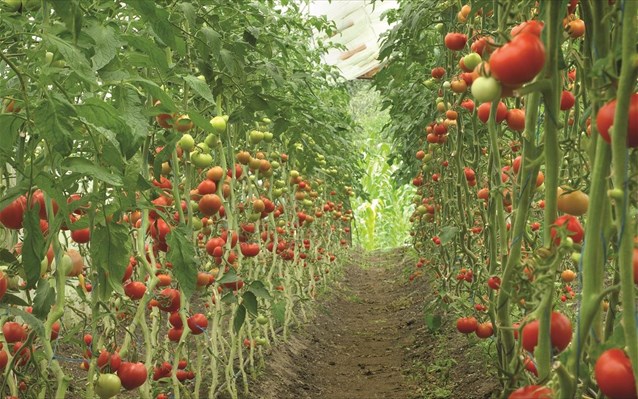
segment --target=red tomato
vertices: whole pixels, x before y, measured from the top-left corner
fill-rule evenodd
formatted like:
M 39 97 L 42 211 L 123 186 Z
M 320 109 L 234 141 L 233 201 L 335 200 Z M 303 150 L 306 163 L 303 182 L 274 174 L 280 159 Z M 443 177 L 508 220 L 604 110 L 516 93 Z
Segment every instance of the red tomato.
M 561 95 L 560 104 L 560 109 L 564 111 L 570 109 L 574 106 L 575 102 L 575 97 L 570 91 L 564 90 L 563 90 Z
M 34 208 L 36 203 L 39 205 L 39 215 L 40 219 L 47 219 L 47 215 L 45 202 L 44 193 L 40 190 L 35 190 L 32 195 L 32 199 L 31 208 Z M 58 204 L 52 199 L 52 203 L 53 211 L 54 215 L 57 214 L 58 208 Z
M 132 281 L 124 286 L 124 291 L 126 295 L 130 298 L 134 300 L 138 300 L 142 298 L 146 292 L 146 286 L 144 283 L 137 281 Z
M 197 189 L 199 193 L 199 194 L 204 195 L 209 194 L 213 194 L 216 192 L 217 188 L 216 183 L 213 181 L 209 179 L 205 179 L 198 185 Z
M 81 229 L 73 230 L 71 233 L 71 239 L 75 242 L 80 244 L 84 243 L 88 243 L 90 240 L 90 232 L 89 228 L 83 228 L 85 229 Z
M 492 38 L 483 36 L 478 38 L 472 43 L 471 48 L 472 51 L 479 54 L 479 55 L 483 56 L 486 51 L 488 55 L 493 51 L 495 47 L 491 46 L 494 42 Z
M 187 323 L 193 335 L 198 335 L 202 333 L 207 330 L 208 324 L 208 320 L 205 315 L 201 313 L 197 313 L 187 319 Z
M 436 79 L 438 79 L 442 78 L 445 74 L 445 69 L 441 67 L 435 67 L 437 68 L 433 68 L 431 72 L 431 76 Z
M 12 343 L 22 341 L 26 338 L 26 331 L 24 327 L 20 324 L 16 322 L 6 322 L 2 327 L 2 331 L 4 336 L 7 343 Z
M 494 51 L 489 60 L 492 76 L 507 86 L 517 87 L 532 80 L 543 69 L 545 62 L 545 49 L 541 40 L 533 34 L 529 33 L 520 33 L 514 37 L 511 41 Z
M 483 123 L 487 123 L 488 118 L 490 113 L 491 103 L 486 102 L 480 105 L 477 110 L 477 116 Z M 497 107 L 496 118 L 496 122 L 500 123 L 505 120 L 508 114 L 507 106 L 503 102 L 499 102 Z
M 638 248 L 634 248 L 633 255 L 633 259 L 632 257 L 633 262 L 633 266 L 634 280 L 635 284 L 637 284 L 638 286 Z M 1 295 L 0 297 L 1 299 Z
M 178 290 L 171 288 L 166 288 L 161 291 L 157 299 L 159 303 L 158 305 L 159 309 L 168 312 L 174 312 L 178 310 L 180 306 L 180 294 Z
M 8 280 L 6 275 L 1 271 L 0 272 L 0 300 L 3 298 L 7 290 L 8 286 Z
M 552 347 L 560 352 L 564 350 L 568 346 L 571 341 L 572 333 L 572 327 L 569 318 L 558 312 L 553 311 L 551 315 L 550 326 L 550 336 Z M 522 342 L 523 348 L 529 352 L 533 352 L 538 342 L 539 328 L 539 320 L 535 320 L 523 326 L 522 335 Z
M 8 354 L 4 349 L 0 350 L 0 370 L 4 370 L 8 362 Z
M 532 20 L 523 22 L 515 27 L 511 31 L 511 37 L 514 37 L 522 33 L 527 33 L 532 34 L 538 37 L 540 37 L 544 25 L 543 21 Z
M 496 276 L 491 276 L 488 280 L 488 285 L 491 289 L 496 290 L 500 289 L 501 281 L 500 277 Z
M 117 373 L 121 380 L 122 385 L 125 389 L 130 390 L 134 389 L 142 385 L 146 382 L 148 375 L 146 367 L 143 363 L 139 362 L 135 363 L 129 362 L 123 362 L 120 366 Z
M 240 246 L 241 253 L 246 257 L 253 257 L 258 255 L 260 251 L 260 247 L 258 243 L 241 243 Z
M 459 318 L 457 321 L 457 330 L 462 333 L 467 334 L 471 333 L 476 331 L 478 327 L 478 322 L 475 317 L 469 316 L 471 317 L 463 318 Z
M 609 349 L 602 354 L 598 359 L 595 365 L 595 377 L 601 391 L 604 395 L 612 399 L 635 399 L 638 397 L 636 389 L 635 381 L 630 360 L 623 350 L 619 349 Z
M 31 355 L 31 350 L 27 347 L 23 347 L 23 342 L 16 342 L 13 347 L 14 356 L 18 358 L 15 364 L 19 366 L 25 366 L 30 359 Z
M 612 142 L 609 132 L 609 128 L 613 125 L 616 103 L 615 99 L 602 106 L 598 112 L 596 121 L 598 130 L 602 137 L 608 143 Z M 627 135 L 627 146 L 633 148 L 638 147 L 638 93 L 634 93 L 631 97 L 628 117 L 629 121 Z
M 574 243 L 581 243 L 584 236 L 584 231 L 582 226 L 576 217 L 571 215 L 564 215 L 558 218 L 557 218 L 553 225 L 557 226 L 551 228 L 551 237 L 553 238 L 556 245 L 560 245 L 560 238 L 556 238 L 557 232 L 556 228 L 565 225 L 569 235 L 572 239 Z
M 26 211 L 27 199 L 25 196 L 20 196 L 6 207 L 0 211 L 0 222 L 5 228 L 11 229 L 18 230 L 22 228 L 25 209 Z
M 183 328 L 181 328 L 173 327 L 168 330 L 168 337 L 171 342 L 177 342 L 180 340 L 183 333 Z
M 553 394 L 552 390 L 546 387 L 535 385 L 530 385 L 518 389 L 510 394 L 509 399 L 553 399 Z
M 458 51 L 463 49 L 467 42 L 467 37 L 465 34 L 457 33 L 452 32 L 447 34 L 444 39 L 445 46 L 449 49 L 454 51 Z

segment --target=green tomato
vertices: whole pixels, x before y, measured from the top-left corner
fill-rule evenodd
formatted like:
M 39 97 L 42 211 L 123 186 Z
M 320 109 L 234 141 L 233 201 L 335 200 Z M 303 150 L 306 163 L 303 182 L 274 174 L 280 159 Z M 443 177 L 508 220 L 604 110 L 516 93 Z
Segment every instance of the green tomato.
M 463 58 L 463 62 L 467 69 L 473 70 L 482 60 L 481 56 L 477 53 L 476 52 L 472 52 Z
M 62 256 L 61 260 L 60 265 L 56 265 L 56 263 L 55 259 L 53 260 L 52 265 L 52 269 L 56 268 L 56 270 L 64 275 L 66 275 L 71 271 L 72 265 L 72 261 L 71 257 L 67 254 L 66 253 Z
M 45 55 L 45 61 L 46 65 L 51 65 L 53 61 L 54 57 L 54 53 L 47 51 Z
M 437 88 L 438 86 L 437 82 L 432 78 L 429 79 L 423 82 L 424 86 L 430 90 L 433 90 Z
M 471 92 L 477 102 L 481 103 L 494 101 L 499 99 L 501 95 L 501 86 L 499 82 L 492 77 L 479 77 L 475 79 L 471 87 Z
M 259 213 L 251 213 L 248 218 L 249 221 L 251 222 L 255 222 L 261 219 L 261 214 Z
M 121 381 L 119 377 L 114 374 L 109 373 L 105 374 L 101 374 L 98 379 L 96 383 L 95 389 L 95 393 L 102 399 L 106 399 L 111 398 L 119 393 L 121 386 Z
M 256 144 L 262 141 L 265 137 L 264 133 L 260 131 L 255 130 L 251 130 L 249 134 L 249 140 L 251 144 Z
M 260 346 L 262 346 L 267 344 L 267 339 L 264 337 L 257 337 L 255 340 L 256 344 Z
M 264 141 L 267 143 L 271 143 L 273 141 L 274 137 L 273 133 L 269 132 L 264 132 Z
M 198 152 L 192 152 L 191 155 L 191 160 L 194 165 L 199 168 L 204 168 L 212 165 L 213 161 L 213 158 L 211 154 L 207 154 Z
M 189 134 L 184 134 L 181 139 L 177 142 L 181 148 L 186 151 L 192 151 L 195 147 L 195 141 L 193 137 Z
M 4 0 L 4 4 L 5 3 L 8 10 L 14 12 L 15 12 L 19 11 L 22 5 L 22 1 L 20 0 Z
M 445 29 L 445 27 L 443 23 L 437 23 L 435 26 L 435 30 L 439 32 L 439 33 L 443 33 Z
M 279 169 L 280 165 L 279 162 L 275 161 L 272 161 L 271 163 L 271 167 L 274 171 L 275 170 Z
M 216 132 L 221 133 L 225 131 L 227 127 L 227 119 L 223 116 L 214 116 L 210 121 L 210 122 L 212 126 L 215 130 Z
M 192 219 L 192 224 L 193 230 L 197 231 L 202 229 L 203 225 L 203 224 L 200 218 L 193 216 Z
M 210 134 L 205 138 L 204 142 L 207 146 L 211 148 L 215 146 L 218 141 L 218 137 L 214 134 Z
M 204 142 L 199 142 L 201 143 L 197 143 L 196 147 L 200 150 L 200 152 L 207 154 L 211 152 L 211 150 L 209 146 Z
M 276 198 L 278 198 L 282 196 L 283 192 L 284 191 L 280 188 L 277 188 L 272 191 L 273 196 Z
M 262 121 L 264 124 L 268 124 L 272 123 L 271 119 L 270 119 L 266 117 L 262 119 Z
M 268 318 L 262 314 L 259 314 L 256 319 L 256 322 L 261 325 L 264 325 L 268 323 Z

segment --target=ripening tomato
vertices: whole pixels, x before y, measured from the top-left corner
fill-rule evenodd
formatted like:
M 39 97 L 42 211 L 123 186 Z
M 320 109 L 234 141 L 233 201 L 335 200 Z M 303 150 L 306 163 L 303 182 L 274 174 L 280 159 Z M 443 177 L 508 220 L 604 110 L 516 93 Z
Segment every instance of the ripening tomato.
M 0 211 L 0 223 L 5 227 L 9 229 L 18 230 L 22 228 L 25 209 L 26 211 L 27 199 L 25 196 L 20 196 Z
M 507 124 L 509 128 L 515 131 L 520 132 L 524 131 L 525 125 L 525 111 L 521 109 L 510 109 L 507 114 L 506 119 Z
M 612 399 L 634 399 L 638 398 L 631 362 L 629 358 L 622 349 L 613 348 L 606 351 L 599 357 L 595 365 L 595 377 L 601 391 L 604 395 Z
M 611 137 L 609 133 L 609 129 L 613 124 L 616 105 L 616 99 L 615 99 L 602 106 L 598 112 L 596 121 L 598 130 L 600 134 L 607 143 L 611 143 Z M 635 93 L 631 96 L 628 116 L 627 145 L 632 148 L 638 147 L 638 93 Z
M 554 223 L 555 227 L 551 227 L 551 237 L 553 238 L 556 245 L 560 245 L 560 238 L 556 237 L 557 235 L 557 229 L 564 225 L 565 225 L 567 230 L 567 234 L 570 236 L 574 243 L 581 243 L 584 236 L 584 230 L 582 226 L 577 218 L 571 215 L 564 215 L 556 219 Z
M 530 385 L 518 389 L 511 393 L 508 399 L 553 399 L 553 394 L 552 390 L 546 387 L 535 385 Z
M 517 87 L 532 80 L 544 67 L 546 55 L 544 46 L 539 37 L 529 33 L 520 33 L 514 37 L 511 41 L 494 51 L 490 58 L 489 63 L 492 75 L 495 78 L 505 85 L 513 87 Z
M 220 197 L 215 194 L 205 194 L 200 200 L 198 206 L 200 212 L 206 216 L 210 216 L 218 212 L 222 205 L 222 201 Z
M 449 49 L 453 51 L 457 51 L 462 50 L 465 46 L 467 42 L 467 37 L 465 34 L 457 33 L 452 32 L 447 34 L 444 39 L 445 46 Z
M 492 323 L 490 322 L 486 322 L 478 325 L 476 330 L 475 332 L 477 336 L 478 337 L 484 339 L 489 337 L 492 336 L 494 332 Z
M 585 24 L 583 20 L 579 18 L 571 16 L 571 18 L 567 18 L 567 22 L 563 25 L 565 30 L 572 39 L 575 39 L 581 37 L 585 34 Z
M 575 190 L 568 192 L 559 187 L 557 191 L 557 209 L 562 212 L 575 216 L 579 216 L 584 215 L 587 211 L 589 203 L 589 196 L 580 190 Z
M 122 385 L 125 389 L 130 390 L 134 389 L 142 385 L 146 382 L 148 375 L 146 367 L 143 363 L 139 362 L 135 363 L 129 362 L 123 362 L 120 366 L 118 370 L 117 374 L 120 378 Z
M 568 346 L 571 341 L 572 335 L 572 328 L 570 319 L 559 312 L 553 311 L 551 315 L 550 326 L 550 338 L 552 346 L 555 349 L 559 352 L 561 352 Z M 534 349 L 538 343 L 539 327 L 540 322 L 537 319 L 523 326 L 522 335 L 522 344 L 524 349 L 533 353 Z
M 633 259 L 632 257 L 633 265 L 634 281 L 638 286 L 638 248 L 634 248 L 633 253 Z

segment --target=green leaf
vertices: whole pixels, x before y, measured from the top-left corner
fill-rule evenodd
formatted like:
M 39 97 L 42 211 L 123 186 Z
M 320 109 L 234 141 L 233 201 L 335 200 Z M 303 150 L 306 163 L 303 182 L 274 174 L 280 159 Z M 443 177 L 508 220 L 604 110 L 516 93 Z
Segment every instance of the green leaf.
M 181 225 L 173 228 L 167 236 L 167 242 L 169 249 L 167 256 L 168 261 L 172 263 L 172 270 L 185 295 L 186 299 L 190 298 L 196 288 L 197 280 L 197 267 L 193 242 L 189 238 L 193 235 L 185 225 Z
M 176 107 L 174 103 L 170 97 L 166 93 L 162 88 L 152 81 L 140 78 L 135 79 L 130 79 L 129 82 L 133 83 L 137 83 L 144 88 L 147 92 L 151 94 L 155 100 L 160 100 L 162 107 L 170 111 L 176 111 Z
M 18 137 L 19 130 L 24 123 L 24 119 L 18 117 L 12 114 L 0 114 L 0 136 L 2 139 L 2 145 L 0 145 L 0 163 L 4 164 L 13 155 L 14 145 Z
M 122 288 L 122 279 L 125 273 L 129 260 L 131 245 L 129 237 L 129 230 L 126 226 L 119 224 L 110 224 L 106 225 L 96 225 L 91 235 L 90 253 L 94 268 L 98 271 L 98 293 L 101 299 L 108 300 L 112 291 L 123 293 Z
M 188 114 L 190 118 L 196 126 L 200 128 L 209 133 L 215 133 L 215 131 L 212 126 L 209 120 L 193 110 L 189 110 Z
M 38 318 L 43 320 L 47 317 L 51 310 L 51 307 L 55 304 L 56 298 L 56 293 L 53 284 L 56 282 L 52 279 L 40 279 L 38 282 L 33 303 L 33 315 Z
M 245 306 L 249 313 L 253 315 L 257 315 L 258 311 L 258 303 L 255 294 L 249 291 L 247 291 L 243 294 L 242 299 L 242 305 Z
M 115 58 L 122 43 L 119 39 L 116 32 L 112 27 L 103 25 L 96 23 L 92 23 L 86 30 L 95 43 L 93 48 L 95 53 L 91 58 L 94 70 L 100 70 Z
M 53 35 L 45 33 L 43 36 L 45 43 L 51 46 L 59 52 L 66 61 L 66 63 L 79 77 L 87 83 L 97 86 L 96 75 L 92 69 L 87 59 L 81 51 L 67 42 Z
M 453 240 L 455 236 L 459 231 L 459 228 L 455 226 L 446 226 L 441 229 L 440 238 L 443 245 Z
M 96 97 L 92 97 L 87 100 L 81 105 L 77 107 L 78 114 L 89 122 L 95 125 L 100 126 L 114 133 L 122 152 L 130 157 L 133 153 L 139 149 L 139 141 L 141 138 L 135 138 L 130 127 L 124 119 L 120 116 L 121 112 L 108 103 Z
M 22 259 L 28 289 L 34 288 L 40 277 L 41 262 L 46 253 L 44 237 L 40 229 L 38 209 L 40 207 L 36 204 L 32 209 L 28 209 L 24 214 L 24 219 L 23 221 L 24 233 Z
M 124 38 L 128 44 L 138 50 L 145 55 L 149 57 L 152 65 L 157 68 L 163 73 L 169 70 L 169 68 L 166 53 L 153 42 L 151 38 L 133 35 L 126 35 Z
M 209 86 L 203 81 L 196 77 L 191 75 L 183 76 L 184 81 L 199 95 L 213 105 L 216 102 L 214 97 Z
M 8 250 L 4 248 L 3 248 L 1 249 L 0 250 L 0 262 L 7 265 L 17 264 L 18 262 L 17 258 Z
M 78 0 L 50 0 L 56 13 L 65 24 L 68 30 L 72 32 L 74 40 L 77 40 L 80 34 L 82 27 L 82 17 L 83 13 L 78 3 Z
M 261 298 L 269 300 L 272 298 L 268 290 L 263 283 L 263 282 L 256 280 L 258 281 L 254 281 L 248 286 L 247 290 L 253 293 L 257 298 Z
M 169 19 L 169 13 L 164 8 L 158 7 L 154 0 L 130 0 L 126 2 L 138 11 L 143 19 L 151 26 L 153 31 L 162 42 L 166 45 L 181 55 L 185 55 L 185 44 L 182 38 L 182 32 L 172 25 Z
M 440 315 L 432 314 L 426 314 L 425 317 L 425 321 L 426 325 L 431 332 L 437 332 L 440 328 L 442 323 L 442 319 Z
M 235 333 L 238 333 L 243 325 L 246 317 L 246 309 L 243 305 L 239 305 L 235 314 L 234 320 L 233 321 L 233 325 Z
M 29 305 L 25 300 L 18 296 L 9 293 L 5 293 L 5 294 L 0 301 L 0 303 L 8 305 L 26 306 L 30 306 Z
M 217 284 L 222 284 L 236 282 L 240 280 L 233 268 L 228 271 L 228 272 L 224 273 L 223 277 L 215 282 L 219 283 Z
M 83 175 L 87 175 L 104 182 L 113 186 L 122 186 L 123 182 L 123 177 L 118 174 L 111 173 L 102 166 L 97 165 L 85 158 L 75 157 L 68 157 L 63 161 L 61 165 L 63 169 L 82 174 Z
M 63 156 L 71 153 L 72 149 L 72 133 L 74 129 L 70 121 L 70 117 L 75 115 L 75 111 L 72 105 L 65 100 L 52 96 L 47 96 L 47 100 L 41 103 L 41 105 L 35 109 L 34 116 L 36 130 L 41 137 L 49 143 L 58 152 Z
M 222 303 L 230 304 L 234 303 L 238 303 L 238 297 L 231 292 L 229 292 L 222 297 L 221 300 Z

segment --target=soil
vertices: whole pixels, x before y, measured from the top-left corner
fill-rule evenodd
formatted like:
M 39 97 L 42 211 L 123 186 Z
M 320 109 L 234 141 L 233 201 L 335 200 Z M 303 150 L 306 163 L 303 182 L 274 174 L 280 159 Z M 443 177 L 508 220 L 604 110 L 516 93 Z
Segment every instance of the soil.
M 286 342 L 274 348 L 266 361 L 266 368 L 255 381 L 250 382 L 250 391 L 243 399 L 347 399 L 488 398 L 496 396 L 499 384 L 494 374 L 488 367 L 489 340 L 479 340 L 475 337 L 466 337 L 456 331 L 453 320 L 442 314 L 442 327 L 434 333 L 425 326 L 424 307 L 431 299 L 426 278 L 421 276 L 410 283 L 408 277 L 413 270 L 415 261 L 407 249 L 400 249 L 358 255 L 346 269 L 340 283 L 315 306 L 314 319 L 294 332 Z

